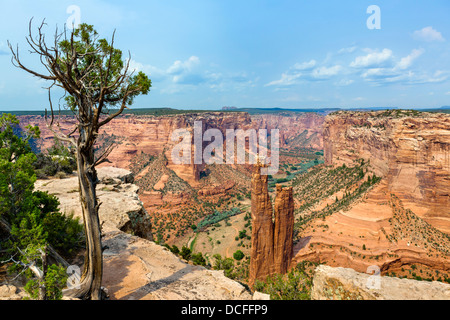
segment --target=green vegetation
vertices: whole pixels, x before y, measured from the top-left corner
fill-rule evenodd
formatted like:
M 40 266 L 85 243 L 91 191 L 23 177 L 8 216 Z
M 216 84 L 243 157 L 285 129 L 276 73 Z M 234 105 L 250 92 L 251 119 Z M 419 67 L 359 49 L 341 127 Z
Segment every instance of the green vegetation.
M 271 300 L 311 300 L 311 293 L 312 281 L 314 273 L 314 268 L 318 265 L 315 263 L 307 261 L 303 261 L 285 275 L 277 274 L 269 277 L 264 281 L 256 280 L 255 285 L 255 290 L 261 292 L 265 293 L 270 295 Z
M 38 178 L 45 178 L 48 176 L 53 176 L 58 175 L 59 177 L 63 177 L 67 174 L 71 174 L 77 167 L 75 154 L 73 150 L 70 150 L 56 138 L 54 140 L 54 144 L 52 147 L 48 148 L 47 153 L 38 153 L 36 161 L 33 164 L 36 174 Z
M 315 167 L 306 173 L 297 177 L 293 182 L 295 198 L 302 199 L 302 203 L 296 211 L 298 213 L 308 212 L 308 215 L 301 215 L 298 222 L 295 223 L 295 228 L 297 232 L 302 229 L 305 224 L 310 221 L 317 218 L 323 218 L 335 212 L 348 208 L 355 201 L 368 191 L 371 187 L 379 182 L 381 178 L 369 173 L 368 169 L 369 163 L 364 161 L 364 159 L 359 159 L 354 162 L 352 166 L 343 165 L 339 167 L 333 168 L 322 166 Z M 311 211 L 314 206 L 322 200 L 330 197 L 340 191 L 344 194 L 340 198 L 335 195 L 335 201 L 324 208 L 320 210 L 315 210 Z
M 211 214 L 207 216 L 201 221 L 197 224 L 197 230 L 201 230 L 208 226 L 213 225 L 225 219 L 238 214 L 241 213 L 240 209 L 235 207 L 230 210 L 227 210 L 220 212 L 216 210 Z
M 65 269 L 62 266 L 52 265 L 48 268 L 45 279 L 41 280 L 31 277 L 31 272 L 28 276 L 32 279 L 25 284 L 25 291 L 29 294 L 29 298 L 37 300 L 39 297 L 39 291 L 42 286 L 46 287 L 45 288 L 46 300 L 58 300 L 62 299 L 62 290 L 66 285 L 66 283 L 68 276 Z
M 214 270 L 224 270 L 224 275 L 233 280 L 245 281 L 249 280 L 248 279 L 249 266 L 250 258 L 244 255 L 240 260 L 235 258 L 237 261 L 236 265 L 234 258 L 222 258 L 221 254 L 217 254 L 213 256 L 214 260 L 213 267 Z M 237 256 L 239 257 L 241 256 L 238 252 Z
M 1 260 L 11 262 L 9 266 L 10 272 L 30 270 L 32 266 L 39 268 L 46 262 L 38 257 L 47 254 L 46 249 L 49 245 L 64 257 L 70 256 L 83 243 L 83 228 L 77 219 L 73 219 L 71 215 L 67 216 L 58 211 L 59 202 L 56 197 L 40 191 L 34 191 L 34 184 L 36 177 L 33 165 L 36 160 L 36 155 L 32 152 L 28 142 L 30 138 L 39 136 L 39 129 L 35 127 L 28 127 L 25 137 L 19 137 L 14 134 L 13 127 L 19 123 L 15 116 L 4 114 L 0 119 L 0 212 L 1 226 L 3 230 L 0 248 L 5 255 Z M 34 292 L 34 286 L 38 280 L 57 285 L 61 279 L 57 276 L 56 267 L 49 266 L 50 273 L 44 276 L 44 280 L 35 278 L 31 272 L 24 273 L 29 276 L 29 285 L 30 293 Z M 59 297 L 56 288 L 48 287 L 47 298 Z
M 238 261 L 242 260 L 243 259 L 245 255 L 244 254 L 241 250 L 237 250 L 233 255 L 233 258 Z

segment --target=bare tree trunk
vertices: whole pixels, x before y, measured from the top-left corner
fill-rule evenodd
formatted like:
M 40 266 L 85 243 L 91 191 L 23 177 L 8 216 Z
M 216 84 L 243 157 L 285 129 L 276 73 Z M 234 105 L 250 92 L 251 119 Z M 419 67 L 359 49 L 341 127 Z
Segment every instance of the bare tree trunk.
M 86 244 L 86 249 L 84 267 L 79 287 L 65 292 L 65 295 L 82 299 L 101 300 L 101 289 L 103 268 L 102 261 L 101 228 L 99 221 L 98 212 L 99 204 L 96 195 L 97 175 L 94 164 L 95 160 L 93 147 L 86 147 L 86 145 L 93 144 L 93 141 L 84 141 L 86 134 L 84 129 L 80 129 L 81 133 L 77 145 L 77 165 L 81 204 L 85 228 Z

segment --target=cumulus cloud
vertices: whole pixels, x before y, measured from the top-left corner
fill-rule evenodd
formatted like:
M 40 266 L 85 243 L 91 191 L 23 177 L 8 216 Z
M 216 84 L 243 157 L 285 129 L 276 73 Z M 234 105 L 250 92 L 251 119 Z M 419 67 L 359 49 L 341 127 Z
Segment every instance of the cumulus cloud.
M 335 85 L 340 87 L 347 86 L 355 82 L 353 81 L 355 80 L 349 79 L 342 79 L 334 83 Z
M 403 70 L 409 68 L 412 64 L 414 60 L 421 56 L 424 52 L 424 50 L 422 49 L 414 49 L 411 53 L 411 54 L 403 58 L 397 63 L 396 68 Z
M 441 33 L 430 26 L 429 26 L 419 30 L 415 31 L 413 34 L 413 38 L 417 40 L 425 41 L 430 42 L 437 41 L 441 42 L 445 41 L 445 40 Z
M 281 78 L 277 80 L 271 81 L 264 86 L 275 86 L 280 87 L 291 86 L 300 82 L 301 80 L 306 81 L 320 81 L 327 80 L 339 74 L 343 70 L 342 66 L 338 65 L 333 66 L 329 67 L 325 66 L 317 66 L 316 60 L 310 60 L 310 61 L 301 63 L 297 63 L 290 67 L 289 70 L 281 74 Z
M 393 54 L 392 50 L 386 48 L 379 52 L 371 52 L 364 56 L 358 56 L 354 61 L 350 63 L 350 67 L 357 68 L 375 68 L 388 66 L 391 62 L 393 58 Z
M 191 56 L 191 57 L 184 61 L 178 60 L 173 63 L 167 70 L 167 73 L 171 75 L 179 75 L 185 73 L 191 72 L 194 68 L 200 64 L 200 59 L 196 56 Z

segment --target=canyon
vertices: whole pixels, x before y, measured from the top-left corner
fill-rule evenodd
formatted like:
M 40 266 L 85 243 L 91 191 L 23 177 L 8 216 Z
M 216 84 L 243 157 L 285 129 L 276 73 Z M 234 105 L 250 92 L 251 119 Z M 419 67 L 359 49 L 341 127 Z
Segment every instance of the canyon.
M 297 114 L 272 114 L 250 115 L 244 112 L 210 112 L 162 116 L 124 115 L 111 122 L 99 136 L 98 149 L 103 148 L 110 143 L 116 143 L 116 147 L 109 157 L 111 165 L 130 170 L 138 189 L 137 194 L 151 220 L 154 240 L 177 245 L 189 244 L 193 248 L 208 248 L 207 259 L 212 259 L 213 254 L 219 252 L 228 258 L 238 248 L 251 258 L 249 268 L 249 284 L 268 275 L 285 272 L 301 261 L 313 261 L 335 267 L 351 268 L 364 274 L 376 265 L 382 275 L 394 275 L 433 280 L 449 279 L 450 227 L 450 161 L 449 157 L 450 135 L 450 118 L 447 114 L 391 110 L 372 112 L 340 111 L 324 116 L 313 113 Z M 227 129 L 280 129 L 280 173 L 271 177 L 259 175 L 255 181 L 255 165 L 213 165 L 204 164 L 177 165 L 172 160 L 170 151 L 176 142 L 170 140 L 172 132 L 183 127 L 192 132 L 194 121 L 203 121 L 202 131 L 212 128 L 220 129 L 224 137 Z M 239 207 L 240 213 L 232 218 L 233 224 L 228 231 L 216 236 L 212 233 L 228 227 L 210 227 L 198 234 L 190 228 L 216 210 L 220 212 Z M 52 144 L 53 134 L 45 127 L 43 116 L 20 116 L 21 125 L 39 125 L 42 133 L 38 144 L 43 151 Z M 252 222 L 250 242 L 244 238 L 233 244 L 228 238 L 241 236 L 238 228 L 244 228 L 244 216 L 251 213 Z M 61 120 L 62 130 L 68 130 L 73 121 L 69 116 Z M 283 221 L 277 220 L 277 212 L 287 213 Z M 323 149 L 324 164 L 317 162 Z M 308 161 L 316 160 L 313 167 L 308 167 Z M 294 171 L 305 164 L 305 170 Z M 293 223 L 292 238 L 290 227 Z M 197 235 L 205 233 L 205 238 Z

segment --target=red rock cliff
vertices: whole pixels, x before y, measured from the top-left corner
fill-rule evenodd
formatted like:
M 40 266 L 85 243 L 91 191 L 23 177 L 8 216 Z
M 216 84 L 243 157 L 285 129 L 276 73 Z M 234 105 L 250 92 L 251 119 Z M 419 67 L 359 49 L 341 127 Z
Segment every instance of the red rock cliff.
M 396 194 L 405 205 L 426 221 L 443 232 L 450 233 L 450 115 L 439 113 L 422 113 L 403 111 L 379 112 L 340 112 L 327 116 L 324 126 L 324 153 L 326 165 L 335 165 L 350 164 L 354 159 L 361 158 L 369 160 L 375 174 L 384 178 L 387 184 L 387 191 Z

